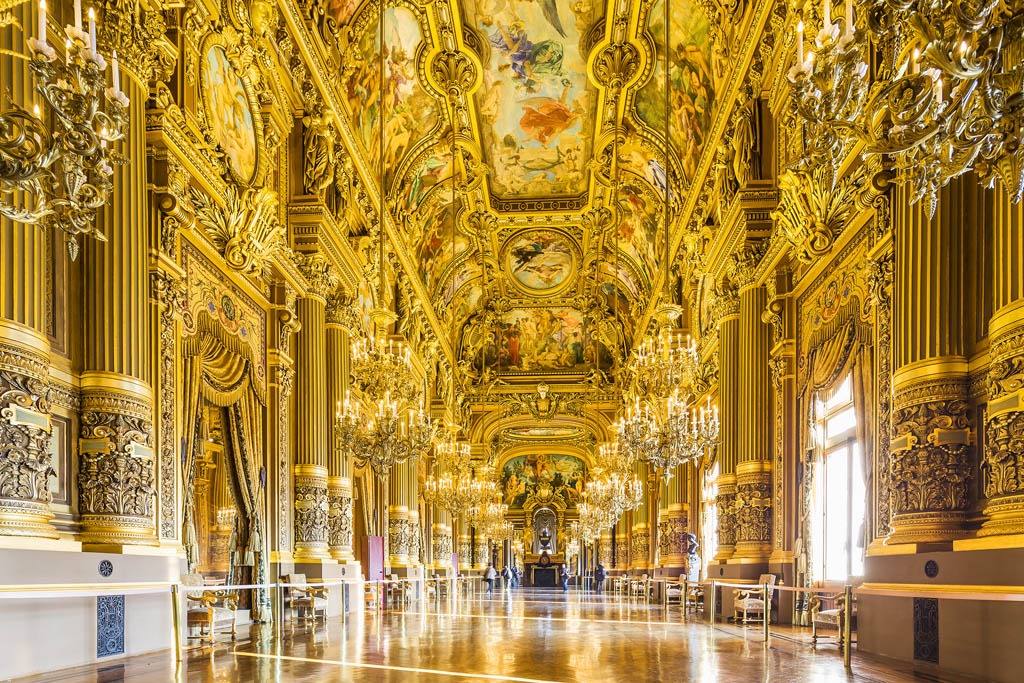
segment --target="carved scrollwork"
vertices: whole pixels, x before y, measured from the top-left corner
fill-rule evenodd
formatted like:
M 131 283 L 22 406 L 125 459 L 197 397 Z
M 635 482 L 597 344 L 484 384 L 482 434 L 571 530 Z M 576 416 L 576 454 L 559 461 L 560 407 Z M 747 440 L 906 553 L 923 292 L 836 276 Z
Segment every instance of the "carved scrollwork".
M 50 450 L 51 430 L 42 428 L 43 422 L 49 419 L 49 388 L 43 380 L 0 369 L 0 498 L 13 499 L 46 505 L 50 504 L 49 477 L 52 472 Z M 19 419 L 18 409 L 24 410 L 31 414 L 31 419 Z
M 833 244 L 858 207 L 858 200 L 864 189 L 864 177 L 860 174 L 845 177 L 836 182 L 833 170 L 823 165 L 810 170 L 800 169 L 789 169 L 779 175 L 780 198 L 778 207 L 771 215 L 778 229 L 793 246 L 797 257 L 801 262 L 808 263 L 830 251 Z
M 284 246 L 285 229 L 277 219 L 278 196 L 275 192 L 266 187 L 255 189 L 249 188 L 238 192 L 230 183 L 224 190 L 224 207 L 211 199 L 203 192 L 195 188 L 190 188 L 190 198 L 195 209 L 197 222 L 214 245 L 220 252 L 229 266 L 244 273 L 263 274 L 268 259 L 280 248 Z
M 772 496 L 772 486 L 769 473 L 764 473 L 763 477 L 757 480 L 738 483 L 735 503 L 736 509 L 736 515 L 735 522 L 737 543 L 752 543 L 765 544 L 770 543 L 772 535 L 772 512 L 771 508 Z
M 116 453 L 85 453 L 80 459 L 79 482 L 81 513 L 90 515 L 144 518 L 152 518 L 156 490 L 154 486 L 154 463 L 151 459 Z
M 326 301 L 333 292 L 337 289 L 340 279 L 336 269 L 322 253 L 316 252 L 305 255 L 300 261 L 300 270 L 310 285 L 309 293 Z
M 352 495 L 344 493 L 332 493 L 329 498 L 330 511 L 329 522 L 329 543 L 332 548 L 337 547 L 351 548 L 353 539 L 352 512 Z

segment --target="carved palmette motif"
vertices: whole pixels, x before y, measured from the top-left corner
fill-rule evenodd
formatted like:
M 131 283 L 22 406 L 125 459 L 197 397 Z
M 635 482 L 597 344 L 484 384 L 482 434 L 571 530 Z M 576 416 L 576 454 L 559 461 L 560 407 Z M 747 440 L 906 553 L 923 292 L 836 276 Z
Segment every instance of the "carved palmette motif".
M 389 540 L 390 554 L 393 556 L 409 556 L 413 546 L 413 525 L 411 521 L 407 519 L 397 518 L 391 517 L 389 525 Z M 418 539 L 416 543 L 418 551 Z
M 903 446 L 894 448 L 891 458 L 892 500 L 894 512 L 961 511 L 967 508 L 970 473 L 968 444 L 944 440 L 941 434 L 970 429 L 969 404 L 964 400 L 953 398 L 924 402 L 898 408 L 892 413 L 896 436 L 894 443 Z
M 329 534 L 329 507 L 327 491 L 325 487 L 305 481 L 298 475 L 295 480 L 295 543 L 327 543 Z
M 687 545 L 686 534 L 686 517 L 669 516 L 659 521 L 659 552 L 662 558 L 669 557 L 682 556 L 686 554 Z
M 80 461 L 79 483 L 81 510 L 82 514 L 124 516 L 148 518 L 152 516 L 155 496 L 153 460 L 146 458 L 139 458 L 117 453 L 102 453 L 98 454 L 83 454 Z
M 453 540 L 451 534 L 447 533 L 434 533 L 432 537 L 432 550 L 434 561 L 446 563 L 451 559 L 453 544 Z
M 719 545 L 728 546 L 735 545 L 736 541 L 736 522 L 735 505 L 736 493 L 727 493 L 719 492 L 716 501 L 718 511 L 718 541 Z
M 650 551 L 650 532 L 644 529 L 642 530 L 634 530 L 631 535 L 631 557 L 634 562 L 640 562 L 647 563 Z
M 32 501 L 48 505 L 51 499 L 48 481 L 52 471 L 49 452 L 51 435 L 49 431 L 15 420 L 15 406 L 45 414 L 49 413 L 49 387 L 41 380 L 7 370 L 0 370 L 0 497 Z
M 352 496 L 343 494 L 331 494 L 329 498 L 329 543 L 332 548 L 339 547 L 351 548 L 353 534 L 352 521 Z
M 762 481 L 739 483 L 736 497 L 736 508 L 735 537 L 737 542 L 750 542 L 767 543 L 771 541 L 771 523 L 772 519 L 771 502 L 771 483 L 767 478 Z
M 1019 392 L 1024 388 L 1024 325 L 998 335 L 993 339 L 991 352 L 994 359 L 988 374 L 989 417 L 986 423 L 986 440 L 982 463 L 983 486 L 986 497 L 1014 495 L 1024 495 L 1024 412 L 1021 408 L 1021 397 Z M 1023 530 L 1024 524 L 1019 525 Z

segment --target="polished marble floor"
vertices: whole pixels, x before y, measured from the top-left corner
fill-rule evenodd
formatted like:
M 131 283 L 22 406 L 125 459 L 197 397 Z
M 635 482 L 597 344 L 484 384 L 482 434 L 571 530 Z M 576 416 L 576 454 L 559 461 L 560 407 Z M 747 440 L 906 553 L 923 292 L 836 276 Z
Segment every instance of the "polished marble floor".
M 178 668 L 169 652 L 158 653 L 33 677 L 31 681 L 275 681 L 583 681 L 591 682 L 652 681 L 951 681 L 955 679 L 915 674 L 910 665 L 855 656 L 853 671 L 847 672 L 834 645 L 811 648 L 807 629 L 778 628 L 766 648 L 760 626 L 709 625 L 691 614 L 684 622 L 680 608 L 624 601 L 613 597 L 523 589 L 454 600 L 414 602 L 405 608 L 366 613 L 359 618 L 330 618 L 325 625 L 284 626 L 279 638 L 272 626 L 245 628 L 233 644 L 225 635 L 212 647 L 192 646 Z

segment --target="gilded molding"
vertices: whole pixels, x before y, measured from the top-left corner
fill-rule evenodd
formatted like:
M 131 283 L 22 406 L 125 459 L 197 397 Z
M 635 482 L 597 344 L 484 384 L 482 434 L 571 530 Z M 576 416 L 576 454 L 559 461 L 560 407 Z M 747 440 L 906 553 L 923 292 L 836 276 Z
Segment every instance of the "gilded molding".
M 329 557 L 329 506 L 326 469 L 316 465 L 296 465 L 294 469 L 294 541 L 296 558 L 320 558 Z

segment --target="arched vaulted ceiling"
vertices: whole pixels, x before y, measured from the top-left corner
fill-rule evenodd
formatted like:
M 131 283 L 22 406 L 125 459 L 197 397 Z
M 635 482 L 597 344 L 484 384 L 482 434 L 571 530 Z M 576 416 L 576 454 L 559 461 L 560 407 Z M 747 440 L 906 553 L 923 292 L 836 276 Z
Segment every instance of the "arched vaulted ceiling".
M 668 52 L 670 153 L 665 172 L 665 0 L 450 0 L 385 2 L 383 83 L 378 1 L 330 0 L 326 8 L 343 38 L 341 74 L 350 123 L 370 167 L 383 176 L 389 206 L 441 322 L 456 326 L 457 353 L 471 356 L 466 371 L 491 372 L 507 377 L 581 373 L 611 365 L 618 349 L 630 347 L 634 325 L 655 291 L 665 259 L 665 189 L 674 219 L 694 177 L 713 115 L 715 88 L 708 17 L 696 0 L 671 0 L 671 46 Z

